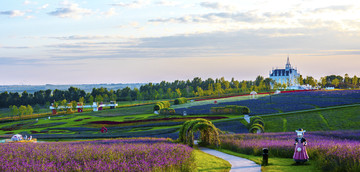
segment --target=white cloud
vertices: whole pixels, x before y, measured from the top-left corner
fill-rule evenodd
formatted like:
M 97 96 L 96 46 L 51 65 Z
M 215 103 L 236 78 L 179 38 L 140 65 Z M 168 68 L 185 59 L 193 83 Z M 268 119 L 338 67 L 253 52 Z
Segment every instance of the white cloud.
M 0 15 L 7 15 L 12 17 L 23 16 L 25 15 L 25 11 L 13 10 L 9 10 L 11 11 L 0 11 Z
M 226 5 L 216 2 L 203 2 L 199 4 L 201 5 L 199 6 L 205 7 L 203 8 L 208 8 L 212 9 L 221 10 L 233 11 L 237 9 L 234 6 Z
M 124 7 L 133 8 L 140 8 L 145 6 L 151 3 L 147 0 L 137 0 L 139 1 L 134 1 L 130 3 L 125 3 L 121 2 L 119 3 L 109 4 L 112 6 Z
M 175 6 L 180 4 L 180 2 L 173 1 L 163 0 L 161 1 L 155 2 L 156 5 L 165 6 Z
M 80 8 L 78 4 L 74 3 L 71 3 L 67 1 L 64 1 L 60 4 L 64 7 L 60 8 L 58 8 L 54 11 L 47 13 L 50 15 L 51 15 L 63 18 L 72 18 L 79 19 L 86 15 L 89 15 L 95 13 L 90 9 Z
M 49 5 L 50 4 L 45 4 L 40 7 L 37 9 L 46 9 Z
M 102 16 L 103 15 L 107 17 L 110 17 L 116 15 L 117 15 L 117 13 L 115 9 L 116 8 L 111 8 L 106 12 L 102 12 Z
M 33 2 L 28 0 L 25 0 L 23 3 L 24 5 L 37 4 L 37 2 Z

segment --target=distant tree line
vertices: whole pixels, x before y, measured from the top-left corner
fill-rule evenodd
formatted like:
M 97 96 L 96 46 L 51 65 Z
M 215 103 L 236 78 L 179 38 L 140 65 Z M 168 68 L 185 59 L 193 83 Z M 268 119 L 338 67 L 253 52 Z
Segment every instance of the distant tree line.
M 51 102 L 60 105 L 65 105 L 70 102 L 73 101 L 88 103 L 99 102 L 120 101 L 147 100 L 172 99 L 183 97 L 192 97 L 215 96 L 219 96 L 225 94 L 230 94 L 247 93 L 251 91 L 263 92 L 271 90 L 271 85 L 277 85 L 272 79 L 259 76 L 253 81 L 238 81 L 233 78 L 229 81 L 225 80 L 224 77 L 215 80 L 210 78 L 203 80 L 199 77 L 195 77 L 194 79 L 184 81 L 176 80 L 173 82 L 168 82 L 164 81 L 155 84 L 151 83 L 143 85 L 138 89 L 138 88 L 131 89 L 128 87 L 116 90 L 109 90 L 106 88 L 93 88 L 91 93 L 87 93 L 83 90 L 73 87 L 68 88 L 68 90 L 49 90 L 51 89 L 37 91 L 32 94 L 25 91 L 21 93 L 4 92 L 0 94 L 0 107 L 5 107 L 7 108 L 12 105 L 18 106 L 25 105 L 44 105 L 49 106 Z M 300 77 L 299 82 L 301 85 L 308 84 L 313 86 L 343 88 L 359 88 L 359 78 L 355 77 L 349 77 L 346 73 L 345 77 L 333 75 L 322 77 L 319 82 L 309 75 L 305 78 Z

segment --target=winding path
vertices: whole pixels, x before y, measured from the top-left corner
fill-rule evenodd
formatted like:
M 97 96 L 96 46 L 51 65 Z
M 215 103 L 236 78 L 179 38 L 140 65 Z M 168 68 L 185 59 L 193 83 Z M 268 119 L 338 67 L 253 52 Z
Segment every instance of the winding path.
M 207 148 L 199 147 L 200 150 L 204 152 L 215 156 L 223 159 L 229 162 L 232 166 L 230 170 L 230 172 L 253 172 L 261 172 L 261 166 L 252 161 L 248 160 L 249 159 L 242 158 L 224 153 L 216 150 Z

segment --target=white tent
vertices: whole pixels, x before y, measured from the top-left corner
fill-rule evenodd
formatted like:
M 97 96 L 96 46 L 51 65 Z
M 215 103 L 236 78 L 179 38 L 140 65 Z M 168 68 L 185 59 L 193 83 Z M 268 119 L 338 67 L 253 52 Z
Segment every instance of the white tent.
M 22 135 L 18 134 L 16 134 L 12 136 L 11 141 L 18 141 L 23 140 L 23 139 Z
M 254 98 L 255 100 L 255 98 L 257 94 L 258 93 L 254 91 L 253 90 L 250 94 L 253 100 Z

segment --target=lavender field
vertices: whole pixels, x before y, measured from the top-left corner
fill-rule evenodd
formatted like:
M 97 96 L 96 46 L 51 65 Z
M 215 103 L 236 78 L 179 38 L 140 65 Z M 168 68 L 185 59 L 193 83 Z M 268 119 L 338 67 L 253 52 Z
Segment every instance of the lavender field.
M 308 143 L 307 150 L 310 158 L 310 162 L 316 163 L 324 171 L 360 171 L 360 130 L 351 131 L 311 132 L 306 132 L 304 137 L 306 138 Z M 234 151 L 240 153 L 259 156 L 262 155 L 262 148 L 269 148 L 269 158 L 273 157 L 292 158 L 294 151 L 294 140 L 296 136 L 296 132 L 285 132 L 283 133 L 248 134 L 222 135 L 220 138 L 222 148 Z
M 211 104 L 198 106 L 194 106 L 187 108 L 181 108 L 175 109 L 177 113 L 182 114 L 183 111 L 185 111 L 189 114 L 209 114 L 211 107 L 216 107 L 230 105 L 235 105 L 246 106 L 250 108 L 250 114 L 255 115 L 267 114 L 287 112 L 304 110 L 311 109 L 345 105 L 352 104 L 360 104 L 360 90 L 337 90 L 335 91 L 308 91 L 302 92 L 282 93 L 278 95 L 272 95 L 271 100 L 269 96 L 263 97 L 256 99 L 243 100 L 239 101 L 222 103 L 218 104 Z
M 193 156 L 191 148 L 184 145 L 172 143 L 166 139 L 143 138 L 139 139 L 119 139 L 107 140 L 87 141 L 37 143 L 33 144 L 23 143 L 2 143 L 0 149 L 0 171 L 190 171 L 193 167 Z

